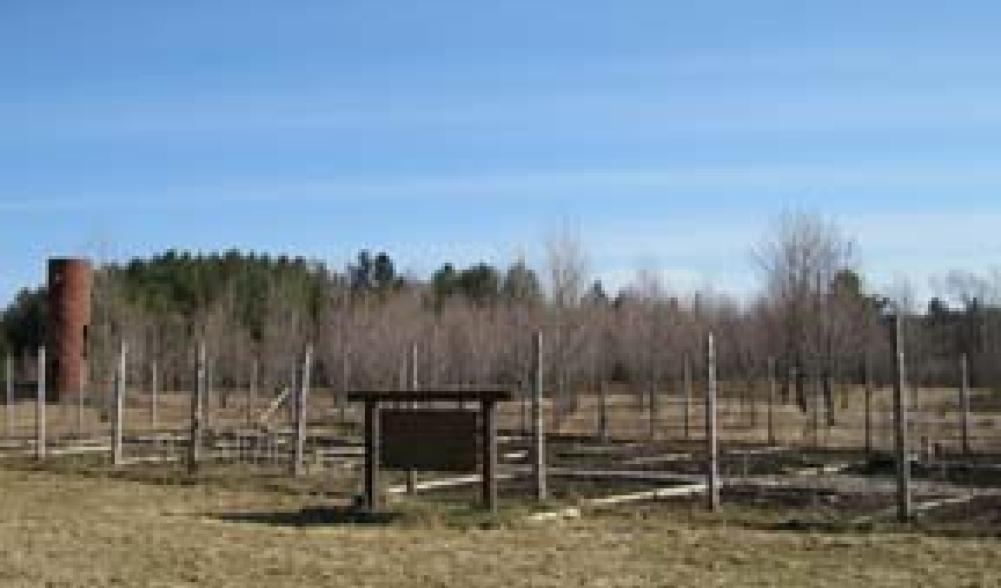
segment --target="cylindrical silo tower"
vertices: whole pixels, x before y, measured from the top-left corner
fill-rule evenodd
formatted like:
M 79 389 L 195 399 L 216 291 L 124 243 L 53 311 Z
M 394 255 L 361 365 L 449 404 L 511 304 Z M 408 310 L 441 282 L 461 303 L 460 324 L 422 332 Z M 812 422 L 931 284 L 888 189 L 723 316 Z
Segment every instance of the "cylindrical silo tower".
M 91 317 L 92 268 L 88 260 L 75 258 L 51 258 L 48 263 L 48 342 L 50 362 L 48 367 L 50 371 L 47 378 L 50 400 L 68 400 L 75 397 L 82 391 L 87 379 L 87 360 L 88 334 Z

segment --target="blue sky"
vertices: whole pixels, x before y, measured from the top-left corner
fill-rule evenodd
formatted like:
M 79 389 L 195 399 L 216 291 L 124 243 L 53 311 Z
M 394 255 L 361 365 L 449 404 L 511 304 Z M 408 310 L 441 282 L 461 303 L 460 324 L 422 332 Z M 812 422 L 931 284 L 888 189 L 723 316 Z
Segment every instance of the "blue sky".
M 49 254 L 84 254 L 100 259 L 124 259 L 173 247 L 201 250 L 236 248 L 307 255 L 341 265 L 361 247 L 387 249 L 407 271 L 424 274 L 445 261 L 506 263 L 521 253 L 539 264 L 546 236 L 569 224 L 583 236 L 595 275 L 620 286 L 638 269 L 658 270 L 676 290 L 705 285 L 744 296 L 757 286 L 749 250 L 783 209 L 807 209 L 831 216 L 859 241 L 863 268 L 876 288 L 907 275 L 922 288 L 929 277 L 953 268 L 979 270 L 1001 264 L 1001 4 L 994 2 L 711 1 L 695 2 L 474 1 L 182 2 L 9 2 L 0 7 L 0 305 L 20 287 L 39 284 Z

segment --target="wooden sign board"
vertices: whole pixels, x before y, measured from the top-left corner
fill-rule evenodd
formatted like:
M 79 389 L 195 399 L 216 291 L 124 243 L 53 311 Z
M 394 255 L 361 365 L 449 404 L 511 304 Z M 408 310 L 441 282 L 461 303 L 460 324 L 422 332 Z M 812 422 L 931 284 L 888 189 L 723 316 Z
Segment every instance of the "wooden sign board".
M 477 468 L 477 412 L 465 410 L 418 409 L 384 409 L 379 410 L 380 444 L 379 458 L 382 466 L 389 469 L 400 469 L 449 472 L 475 472 Z

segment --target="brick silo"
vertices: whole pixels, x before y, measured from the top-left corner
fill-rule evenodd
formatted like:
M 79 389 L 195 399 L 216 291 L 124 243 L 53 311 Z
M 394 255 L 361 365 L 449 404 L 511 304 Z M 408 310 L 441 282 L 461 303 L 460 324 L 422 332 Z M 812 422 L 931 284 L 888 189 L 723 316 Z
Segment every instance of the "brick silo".
M 48 263 L 48 327 L 49 369 L 48 380 L 49 400 L 68 400 L 75 397 L 81 391 L 87 380 L 87 356 L 88 334 L 91 317 L 92 269 L 88 260 L 74 258 L 51 258 Z

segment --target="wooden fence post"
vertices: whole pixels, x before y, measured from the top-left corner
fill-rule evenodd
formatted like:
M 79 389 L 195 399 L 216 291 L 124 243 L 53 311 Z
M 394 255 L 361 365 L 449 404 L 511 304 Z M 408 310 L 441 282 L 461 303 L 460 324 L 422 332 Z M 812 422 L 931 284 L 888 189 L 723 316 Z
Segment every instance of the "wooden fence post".
M 599 411 L 598 434 L 600 442 L 607 442 L 609 438 L 608 429 L 608 383 L 603 377 L 599 385 Z
M 341 393 L 339 417 L 342 424 L 346 421 L 346 414 L 348 401 L 347 398 L 350 382 L 350 368 L 349 355 L 346 347 L 342 352 L 341 387 Z
M 418 347 L 416 342 L 411 344 L 409 364 L 410 362 L 410 379 L 409 386 L 412 391 L 418 391 Z M 417 475 L 415 469 L 408 469 L 406 473 L 406 490 L 409 495 L 416 495 L 417 491 Z M 411 408 L 416 408 L 416 402 L 411 404 Z
M 965 353 L 960 356 L 960 408 L 961 414 L 960 418 L 961 438 L 961 445 L 964 456 L 969 456 L 970 452 L 969 425 L 970 408 L 969 389 L 969 372 L 968 357 Z
M 895 441 L 897 468 L 898 519 L 902 522 L 910 521 L 912 515 L 911 492 L 910 486 L 911 476 L 908 446 L 908 402 L 904 396 L 906 392 L 906 373 L 905 354 L 903 336 L 903 322 L 899 309 L 893 320 L 894 386 Z
M 380 448 L 379 429 L 379 406 L 378 401 L 369 399 L 364 402 L 365 456 L 365 504 L 370 513 L 378 510 L 380 506 L 379 477 L 379 470 L 380 466 L 379 459 Z
M 718 475 L 718 449 L 716 412 L 717 406 L 717 373 L 715 343 L 713 334 L 709 332 L 706 342 L 706 373 L 707 383 L 705 404 L 706 451 L 707 485 L 708 507 L 711 511 L 717 511 L 720 506 L 720 493 Z
M 690 439 L 691 433 L 690 427 L 691 409 L 691 404 L 693 389 L 693 385 L 691 367 L 691 359 L 690 355 L 686 353 L 684 357 L 683 373 L 684 381 L 683 423 L 684 432 L 684 436 L 686 440 Z
M 248 428 L 253 427 L 253 413 L 257 400 L 257 392 L 259 373 L 259 364 L 257 359 L 255 358 L 252 363 L 250 379 L 248 386 L 248 393 L 246 415 L 246 423 Z
M 534 365 L 532 414 L 533 426 L 533 472 L 535 496 L 537 501 L 544 501 L 548 499 L 544 429 L 543 398 L 544 375 L 543 365 L 542 330 L 537 330 L 534 337 Z
M 307 345 L 305 352 L 301 369 L 300 381 L 295 393 L 295 441 L 293 461 L 291 469 L 294 476 L 298 477 L 305 474 L 304 460 L 306 436 L 307 406 L 310 381 L 313 350 L 311 345 Z
M 864 377 L 864 394 L 865 396 L 864 417 L 865 452 L 868 456 L 872 451 L 872 404 L 873 390 L 872 359 L 868 352 L 865 354 Z
M 156 361 L 152 361 L 151 389 L 151 427 L 154 434 L 156 433 L 159 424 L 158 420 L 159 386 L 159 378 L 158 365 Z
M 201 408 L 203 413 L 202 418 L 202 425 L 204 429 L 208 430 L 210 439 L 214 438 L 211 432 L 213 425 L 212 404 L 214 399 L 215 391 L 213 385 L 215 363 L 213 359 L 206 356 L 203 374 L 203 380 L 202 401 Z
M 531 378 L 524 378 L 519 381 L 519 402 L 520 406 L 519 415 L 519 428 L 520 434 L 523 438 L 528 436 L 528 417 L 530 389 L 531 387 L 527 380 Z
M 774 424 L 774 410 L 777 391 L 776 362 L 774 357 L 770 357 L 768 361 L 768 372 L 769 386 L 767 404 L 767 441 L 770 446 L 774 446 L 776 442 Z
M 204 342 L 199 342 L 197 350 L 193 393 L 191 407 L 190 439 L 188 449 L 188 467 L 189 473 L 196 473 L 201 458 L 203 405 L 204 401 L 206 352 Z
M 46 406 L 46 348 L 43 346 L 38 348 L 37 383 L 37 392 L 35 418 L 36 440 L 36 459 L 41 460 L 45 458 L 46 452 L 46 416 L 45 412 Z
M 496 476 L 497 466 L 497 440 L 496 403 L 491 400 L 481 402 L 482 428 L 483 426 L 482 436 L 483 440 L 482 455 L 483 468 L 482 473 L 482 497 L 485 508 L 492 513 L 496 512 L 498 492 Z
M 805 411 L 805 404 L 800 397 L 798 385 L 798 380 L 799 376 L 797 367 L 795 364 L 789 363 L 787 376 L 788 382 L 785 391 L 785 395 L 784 399 L 785 403 L 789 403 L 789 401 L 795 397 L 795 400 L 800 407 Z
M 126 380 L 126 345 L 123 341 L 120 346 L 114 382 L 114 400 L 112 430 L 112 466 L 121 466 L 123 459 L 123 450 L 122 446 L 125 386 Z
M 815 391 L 812 410 L 812 446 L 814 450 L 819 449 L 820 445 L 821 411 L 821 406 L 823 405 L 825 396 L 824 391 L 823 377 L 818 369 L 816 376 L 815 385 Z
M 14 413 L 13 378 L 13 362 L 9 353 L 5 358 L 5 435 L 9 437 L 13 435 L 14 429 Z
M 656 436 L 657 406 L 656 398 L 657 382 L 657 378 L 656 369 L 651 359 L 648 389 L 648 436 L 650 440 L 655 440 Z

